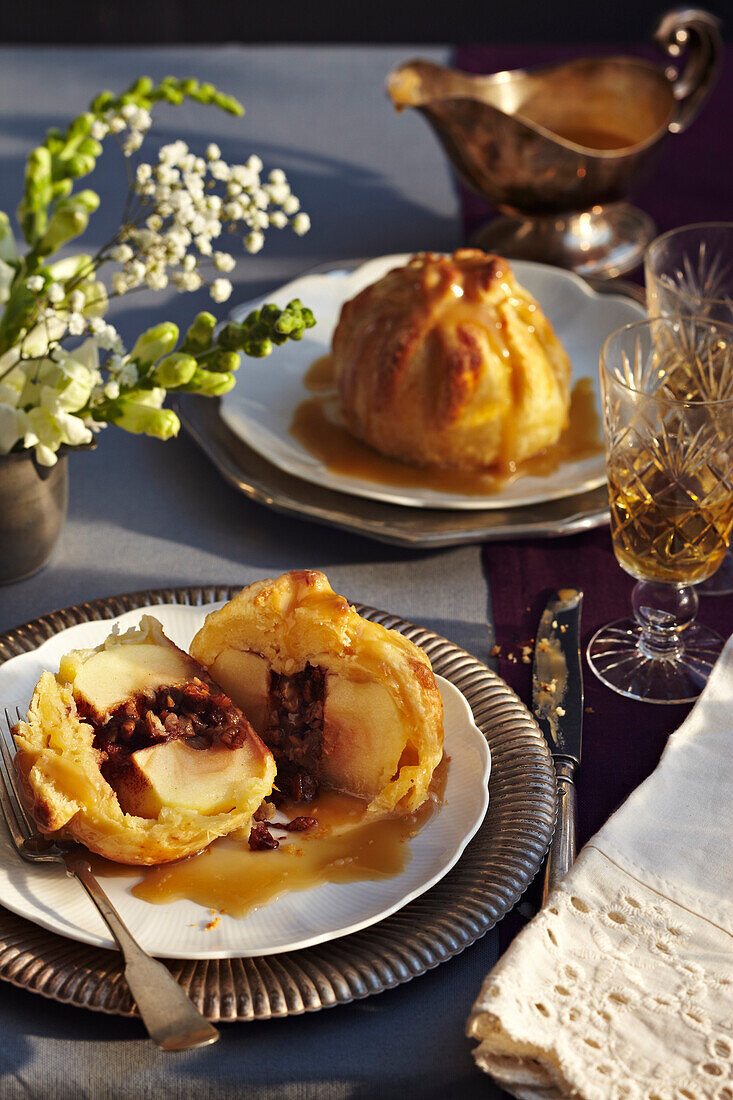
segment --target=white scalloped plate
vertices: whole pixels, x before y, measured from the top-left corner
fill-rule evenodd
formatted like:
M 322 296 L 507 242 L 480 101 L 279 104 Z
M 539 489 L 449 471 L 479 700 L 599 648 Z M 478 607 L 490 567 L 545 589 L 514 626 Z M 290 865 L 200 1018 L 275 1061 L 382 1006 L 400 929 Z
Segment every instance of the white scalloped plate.
M 284 344 L 270 361 L 244 359 L 235 388 L 221 399 L 220 414 L 229 428 L 258 453 L 284 471 L 316 484 L 356 496 L 414 507 L 483 510 L 527 505 L 570 496 L 598 487 L 605 482 L 604 454 L 566 463 L 546 476 L 525 476 L 496 493 L 484 497 L 410 487 L 400 488 L 335 473 L 304 448 L 289 432 L 294 411 L 307 395 L 302 380 L 312 362 L 330 351 L 331 339 L 342 304 L 393 268 L 409 260 L 409 254 L 374 258 L 352 271 L 307 274 L 260 300 L 234 309 L 231 316 L 237 321 L 267 300 L 282 306 L 297 296 L 314 311 L 318 323 L 299 342 Z M 645 316 L 644 307 L 628 298 L 596 292 L 576 274 L 549 266 L 525 261 L 511 261 L 517 280 L 535 296 L 552 324 L 572 363 L 572 385 L 584 377 L 592 381 L 598 411 L 600 407 L 598 372 L 600 347 L 607 336 L 620 327 Z
M 446 680 L 437 676 L 445 711 L 445 750 L 450 759 L 443 805 L 410 842 L 411 858 L 403 874 L 386 880 L 327 885 L 282 897 L 239 920 L 223 914 L 215 928 L 206 929 L 211 911 L 187 900 L 158 906 L 133 897 L 129 890 L 136 880 L 112 876 L 99 878 L 109 896 L 144 948 L 156 956 L 184 959 L 219 958 L 265 955 L 314 945 L 362 929 L 394 913 L 440 880 L 454 865 L 483 820 L 488 805 L 489 749 L 461 692 Z M 36 868 L 21 861 L 4 829 L 0 833 L 0 902 L 10 910 L 55 933 L 99 947 L 114 947 L 108 931 L 80 886 L 55 867 Z M 2 706 L 27 705 L 42 669 L 57 671 L 60 657 L 71 649 L 97 646 L 117 621 L 123 629 L 136 624 L 147 610 L 161 621 L 168 636 L 185 650 L 208 612 L 221 604 L 198 607 L 167 604 L 128 612 L 112 620 L 84 623 L 59 632 L 34 651 L 11 659 L 0 667 L 0 698 Z

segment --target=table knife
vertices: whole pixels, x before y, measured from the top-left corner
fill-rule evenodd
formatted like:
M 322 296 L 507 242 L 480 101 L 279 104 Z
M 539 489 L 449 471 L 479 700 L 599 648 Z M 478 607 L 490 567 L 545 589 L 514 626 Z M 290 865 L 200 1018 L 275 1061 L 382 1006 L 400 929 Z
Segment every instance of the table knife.
M 535 640 L 532 689 L 533 711 L 550 747 L 556 769 L 558 793 L 557 821 L 546 864 L 543 900 L 565 875 L 574 861 L 576 852 L 576 798 L 575 775 L 580 763 L 583 713 L 583 686 L 580 647 L 580 621 L 583 593 L 573 587 L 553 592 L 541 617 Z

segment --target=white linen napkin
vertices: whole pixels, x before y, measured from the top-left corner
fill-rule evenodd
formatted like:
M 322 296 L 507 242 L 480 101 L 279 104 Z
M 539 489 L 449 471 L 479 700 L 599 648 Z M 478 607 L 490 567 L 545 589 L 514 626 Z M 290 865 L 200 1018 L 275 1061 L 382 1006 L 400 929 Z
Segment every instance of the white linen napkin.
M 699 701 L 678 730 L 669 739 L 659 765 L 583 849 L 569 874 L 487 977 L 468 1022 L 468 1035 L 480 1041 L 474 1052 L 477 1064 L 516 1097 L 549 1100 L 572 1095 L 594 1100 L 733 1100 L 733 642 L 730 638 Z

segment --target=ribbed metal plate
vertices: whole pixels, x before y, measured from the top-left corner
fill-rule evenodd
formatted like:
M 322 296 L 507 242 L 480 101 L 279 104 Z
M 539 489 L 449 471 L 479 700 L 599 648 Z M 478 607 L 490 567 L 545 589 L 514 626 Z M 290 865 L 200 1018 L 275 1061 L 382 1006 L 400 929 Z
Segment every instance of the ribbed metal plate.
M 482 936 L 511 909 L 535 875 L 552 837 L 556 800 L 555 774 L 548 748 L 532 716 L 504 682 L 476 658 L 441 636 L 377 609 L 355 605 L 363 616 L 405 634 L 428 654 L 435 670 L 462 690 L 491 749 L 490 804 L 486 820 L 454 869 L 438 884 L 397 913 L 363 931 L 304 950 L 257 958 L 164 961 L 199 1009 L 213 1021 L 260 1020 L 321 1009 L 378 993 L 414 978 L 458 954 Z M 0 908 L 0 979 L 61 1002 L 119 1015 L 136 1015 L 117 953 L 89 947 L 53 934 Z M 36 647 L 59 631 L 81 622 L 114 618 L 123 612 L 150 605 L 176 603 L 198 606 L 233 596 L 238 587 L 212 586 L 149 590 L 112 597 L 57 611 L 0 634 L 0 663 Z

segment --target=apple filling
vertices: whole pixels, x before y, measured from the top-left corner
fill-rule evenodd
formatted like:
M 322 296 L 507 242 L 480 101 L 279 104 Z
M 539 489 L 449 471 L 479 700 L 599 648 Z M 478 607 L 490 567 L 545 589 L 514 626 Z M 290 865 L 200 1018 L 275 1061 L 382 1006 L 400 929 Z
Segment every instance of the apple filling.
M 325 669 L 306 663 L 304 669 L 290 676 L 270 670 L 266 727 L 263 732 L 263 739 L 273 753 L 277 766 L 277 783 L 279 792 L 297 802 L 308 802 L 316 795 L 319 783 L 323 745 L 325 677 Z

